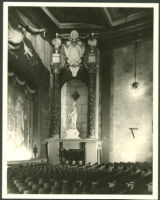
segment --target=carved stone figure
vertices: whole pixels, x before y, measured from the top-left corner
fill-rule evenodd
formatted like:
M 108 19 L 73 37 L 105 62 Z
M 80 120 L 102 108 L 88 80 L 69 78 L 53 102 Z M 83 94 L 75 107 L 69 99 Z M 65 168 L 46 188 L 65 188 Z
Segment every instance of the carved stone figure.
M 65 42 L 67 43 L 63 45 L 64 51 L 67 58 L 67 62 L 69 65 L 69 69 L 71 70 L 73 78 L 74 77 L 76 77 L 81 64 L 83 55 L 84 55 L 85 49 L 85 44 L 83 42 L 79 40 L 79 36 L 77 31 L 73 30 L 70 35 L 70 37 L 69 41 Z
M 69 117 L 71 121 L 70 122 L 70 128 L 75 129 L 77 129 L 77 126 L 76 126 L 78 114 L 76 106 L 76 102 L 74 102 L 73 105 L 73 111 L 69 114 L 68 115 L 68 119 Z
M 74 102 L 73 105 L 73 110 L 72 112 L 68 114 L 68 118 L 70 119 L 69 125 L 69 129 L 66 131 L 66 135 L 65 138 L 72 138 L 76 139 L 74 138 L 80 139 L 79 135 L 79 131 L 77 129 L 77 124 L 76 126 L 78 116 L 78 112 L 76 106 L 76 102 Z

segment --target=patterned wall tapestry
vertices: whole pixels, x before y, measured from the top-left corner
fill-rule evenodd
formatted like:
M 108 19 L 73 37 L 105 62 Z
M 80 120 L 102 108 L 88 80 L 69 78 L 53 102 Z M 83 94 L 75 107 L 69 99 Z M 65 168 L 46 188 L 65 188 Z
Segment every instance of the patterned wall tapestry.
M 33 90 L 27 85 L 25 81 L 21 80 L 16 76 L 12 73 L 9 78 L 8 87 L 8 133 L 7 137 L 8 141 L 8 151 L 7 160 L 23 160 L 30 159 L 32 156 L 33 142 L 33 112 L 34 96 L 35 90 Z

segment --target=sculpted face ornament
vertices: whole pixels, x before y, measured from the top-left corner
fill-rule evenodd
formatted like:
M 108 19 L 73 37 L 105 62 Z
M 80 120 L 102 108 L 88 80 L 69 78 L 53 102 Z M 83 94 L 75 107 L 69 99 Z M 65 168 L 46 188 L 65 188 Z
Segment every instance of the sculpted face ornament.
M 73 30 L 69 35 L 67 34 L 56 34 L 56 39 L 55 37 L 52 41 L 52 43 L 54 47 L 54 52 L 52 55 L 52 59 L 51 66 L 58 66 L 59 69 L 66 67 L 71 71 L 73 77 L 76 77 L 78 72 L 81 67 L 82 69 L 82 61 L 84 56 L 85 50 L 85 43 L 83 40 L 86 38 L 88 38 L 87 44 L 88 52 L 88 64 L 94 64 L 95 66 L 96 60 L 96 53 L 97 41 L 96 37 L 94 33 L 88 34 L 85 36 L 79 36 L 79 33 L 75 30 Z M 58 65 L 59 63 L 59 67 Z
M 76 77 L 82 61 L 82 58 L 84 54 L 85 50 L 85 44 L 81 41 L 79 39 L 79 35 L 77 31 L 73 30 L 70 34 L 70 38 L 69 41 L 66 42 L 66 44 L 64 44 L 64 48 L 65 54 L 67 58 L 67 62 L 69 65 L 69 69 L 71 70 L 73 78 L 74 77 Z
M 70 40 L 73 41 L 77 41 L 79 36 L 78 32 L 75 30 L 73 30 L 70 34 Z

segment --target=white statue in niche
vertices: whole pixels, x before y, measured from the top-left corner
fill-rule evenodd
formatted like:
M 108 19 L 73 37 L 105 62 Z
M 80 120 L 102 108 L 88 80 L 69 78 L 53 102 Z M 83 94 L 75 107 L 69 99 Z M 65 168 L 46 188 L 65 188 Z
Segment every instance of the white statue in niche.
M 74 138 L 80 139 L 79 135 L 79 131 L 77 129 L 77 124 L 76 126 L 78 116 L 78 112 L 76 106 L 76 102 L 73 103 L 73 108 L 72 112 L 68 114 L 68 118 L 70 119 L 69 126 L 69 128 L 66 132 L 66 134 L 65 138 L 71 138 L 76 139 Z
M 77 129 L 76 122 L 77 122 L 78 112 L 76 106 L 76 102 L 74 102 L 73 105 L 73 111 L 72 112 L 68 114 L 68 118 L 70 119 L 70 127 L 73 129 Z

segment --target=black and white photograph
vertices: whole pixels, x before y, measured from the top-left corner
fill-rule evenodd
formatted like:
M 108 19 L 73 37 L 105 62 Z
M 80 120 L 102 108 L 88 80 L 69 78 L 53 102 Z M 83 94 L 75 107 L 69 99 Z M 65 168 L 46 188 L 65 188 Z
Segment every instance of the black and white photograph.
M 2 174 L 2 197 L 9 199 L 137 199 L 158 200 L 158 82 L 159 8 L 158 3 L 112 3 L 22 2 L 3 2 L 3 87 Z

